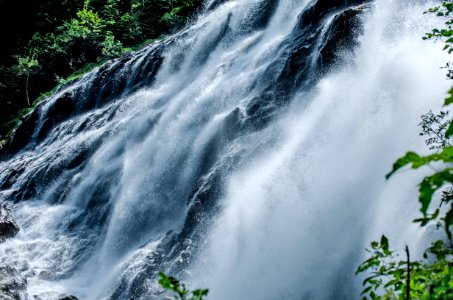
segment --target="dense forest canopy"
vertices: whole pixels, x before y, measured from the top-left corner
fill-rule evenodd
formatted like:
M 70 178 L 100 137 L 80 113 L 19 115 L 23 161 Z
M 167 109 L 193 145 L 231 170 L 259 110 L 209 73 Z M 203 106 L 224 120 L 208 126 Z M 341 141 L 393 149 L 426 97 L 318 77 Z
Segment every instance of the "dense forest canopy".
M 0 19 L 2 31 L 2 46 L 0 50 L 0 129 L 0 139 L 3 143 L 20 121 L 20 119 L 30 111 L 39 96 L 53 89 L 56 85 L 66 82 L 66 78 L 72 74 L 71 79 L 108 59 L 119 56 L 183 25 L 189 17 L 201 4 L 201 0 L 116 0 L 42 1 L 20 0 L 18 1 L 0 1 Z

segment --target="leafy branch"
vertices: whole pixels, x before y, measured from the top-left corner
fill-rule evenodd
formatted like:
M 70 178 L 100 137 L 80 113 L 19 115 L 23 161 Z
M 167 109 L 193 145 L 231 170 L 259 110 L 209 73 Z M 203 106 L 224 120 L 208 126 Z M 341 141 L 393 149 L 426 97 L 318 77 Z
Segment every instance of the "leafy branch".
M 447 300 L 453 293 L 453 262 L 452 260 L 453 250 L 441 241 L 436 241 L 432 246 L 427 249 L 424 255 L 425 258 L 434 257 L 434 263 L 421 262 L 417 261 L 410 262 L 409 249 L 406 245 L 406 257 L 401 259 L 394 251 L 389 249 L 389 243 L 387 238 L 383 235 L 380 242 L 373 241 L 370 248 L 366 249 L 372 256 L 364 261 L 358 268 L 356 274 L 365 273 L 369 276 L 363 280 L 363 289 L 361 295 L 361 300 L 388 300 L 393 299 L 408 300 L 412 299 L 435 300 Z
M 453 134 L 453 121 L 447 119 L 448 112 L 441 112 L 436 116 L 431 111 L 422 116 L 421 126 L 422 130 L 421 136 L 427 137 L 426 143 L 434 153 L 427 155 L 421 155 L 413 151 L 408 152 L 394 163 L 391 171 L 386 176 L 387 180 L 401 169 L 407 167 L 417 169 L 428 166 L 435 172 L 427 176 L 419 183 L 419 197 L 421 217 L 414 220 L 424 226 L 433 221 L 440 221 L 446 232 L 447 236 L 446 240 L 436 240 L 425 252 L 424 257 L 425 261 L 410 261 L 409 249 L 406 245 L 406 259 L 399 259 L 395 251 L 390 250 L 388 239 L 383 235 L 380 242 L 373 241 L 370 248 L 365 249 L 372 255 L 358 267 L 356 274 L 363 273 L 369 274 L 363 282 L 362 299 L 384 300 L 393 299 L 409 300 L 413 299 L 434 300 L 452 299 L 453 291 L 453 247 L 452 243 L 453 207 L 453 147 L 451 141 Z M 433 30 L 425 35 L 424 39 L 434 39 L 442 41 L 445 45 L 443 49 L 453 54 L 453 33 L 452 24 L 453 0 L 442 1 L 442 5 L 430 9 L 425 13 L 433 13 L 441 17 L 446 17 L 445 28 Z M 431 209 L 434 196 L 438 191 L 442 193 L 440 205 L 449 205 L 442 213 L 440 207 Z M 445 100 L 445 106 L 453 104 L 453 88 L 448 91 L 448 96 Z M 453 80 L 453 71 L 450 67 L 452 63 L 447 63 L 448 72 L 447 77 Z
M 165 289 L 171 291 L 175 294 L 174 298 L 178 300 L 203 300 L 207 297 L 209 289 L 199 289 L 192 291 L 187 290 L 184 284 L 175 278 L 167 275 L 159 271 L 160 280 L 159 278 L 159 284 Z

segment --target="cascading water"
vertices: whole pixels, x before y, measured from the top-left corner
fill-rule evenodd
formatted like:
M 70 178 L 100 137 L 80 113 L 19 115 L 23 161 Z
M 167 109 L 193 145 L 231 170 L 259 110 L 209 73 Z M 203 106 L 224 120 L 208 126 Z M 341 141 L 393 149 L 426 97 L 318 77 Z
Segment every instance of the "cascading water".
M 40 105 L 23 123 L 5 151 L 0 166 L 0 200 L 13 202 L 14 217 L 22 230 L 17 237 L 0 245 L 1 264 L 16 268 L 28 281 L 27 295 L 52 300 L 71 293 L 82 299 L 161 299 L 156 282 L 156 271 L 174 274 L 195 286 L 210 288 L 210 299 L 351 299 L 357 297 L 360 281 L 353 275 L 367 243 L 385 233 L 395 240 L 406 241 L 415 247 L 423 240 L 409 224 L 416 214 L 416 184 L 421 174 L 405 174 L 385 183 L 384 176 L 394 160 L 408 149 L 423 149 L 423 141 L 416 139 L 419 115 L 440 104 L 448 85 L 440 68 L 445 59 L 436 45 L 421 41 L 421 35 L 434 25 L 422 13 L 427 6 L 413 1 L 277 0 L 211 1 L 191 26 L 172 36 L 126 57 L 110 62 L 59 91 Z

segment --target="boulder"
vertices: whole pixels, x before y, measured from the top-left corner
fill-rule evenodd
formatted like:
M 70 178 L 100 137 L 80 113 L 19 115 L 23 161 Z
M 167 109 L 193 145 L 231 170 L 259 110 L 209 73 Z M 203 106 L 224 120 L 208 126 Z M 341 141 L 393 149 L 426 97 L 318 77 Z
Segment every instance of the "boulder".
M 11 215 L 11 211 L 10 207 L 6 203 L 2 203 L 1 205 L 0 203 L 0 243 L 5 241 L 6 239 L 15 237 L 20 230 L 18 226 L 14 220 Z

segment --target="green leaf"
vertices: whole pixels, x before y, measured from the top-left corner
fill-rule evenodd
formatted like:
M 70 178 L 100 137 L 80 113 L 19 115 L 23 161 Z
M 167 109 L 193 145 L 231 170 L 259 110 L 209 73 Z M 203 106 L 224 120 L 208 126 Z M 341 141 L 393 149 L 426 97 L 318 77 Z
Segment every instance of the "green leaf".
M 450 122 L 450 123 L 445 133 L 445 138 L 448 139 L 452 137 L 453 135 L 453 122 Z
M 394 163 L 392 171 L 386 175 L 386 180 L 390 177 L 398 170 L 404 167 L 404 166 L 412 164 L 412 169 L 417 169 L 432 162 L 438 161 L 442 161 L 446 163 L 453 162 L 453 146 L 449 146 L 444 148 L 440 153 L 435 153 L 431 155 L 425 156 L 421 156 L 414 152 L 407 152 L 406 155 L 399 159 Z
M 397 285 L 397 284 L 401 284 L 402 283 L 401 280 L 397 279 L 393 279 L 391 280 L 384 285 L 385 289 L 386 288 Z
M 421 158 L 417 153 L 413 152 L 407 152 L 406 155 L 400 158 L 393 164 L 393 168 L 391 172 L 386 175 L 386 179 L 390 178 L 396 171 L 409 164 L 412 163 L 419 161 Z
M 446 214 L 444 220 L 445 224 L 445 228 L 447 235 L 450 240 L 452 239 L 452 234 L 449 227 L 453 225 L 453 204 L 452 202 L 450 209 Z
M 449 88 L 451 89 L 448 92 L 448 96 L 445 100 L 444 104 L 445 106 L 449 105 L 453 103 L 453 88 Z
M 160 280 L 159 278 L 159 283 L 163 288 L 168 289 L 172 289 L 172 280 L 171 282 L 170 277 L 165 274 L 161 272 L 159 272 Z
M 372 286 L 368 286 L 368 287 L 364 289 L 361 293 L 361 295 L 363 295 L 369 292 L 372 288 Z
M 197 289 L 199 290 L 194 290 L 192 293 L 192 300 L 203 300 L 208 294 L 209 290 L 207 289 Z
M 380 243 L 381 243 L 381 246 L 384 251 L 387 252 L 389 251 L 389 243 L 388 238 L 384 235 L 382 235 Z
M 375 274 L 377 275 L 373 275 L 366 278 L 365 279 L 362 284 L 362 285 L 366 285 L 367 283 L 371 283 L 376 282 L 372 280 L 380 276 L 380 274 Z
M 441 187 L 446 183 L 453 182 L 453 176 L 451 168 L 447 168 L 442 171 L 433 174 L 433 175 L 425 177 L 422 181 L 419 186 L 419 200 L 422 205 L 420 209 L 426 219 L 428 214 L 427 211 L 432 200 L 433 194 Z
M 444 2 L 443 5 L 447 10 L 451 12 L 452 10 L 453 12 L 453 3 L 448 3 Z
M 185 288 L 185 285 L 175 278 L 167 275 L 159 271 L 160 280 L 159 278 L 159 284 L 165 289 L 169 290 L 173 292 L 177 295 L 175 299 L 183 300 L 187 299 L 187 295 L 191 292 Z M 192 292 L 190 300 L 203 300 L 207 295 L 209 290 L 205 289 L 197 289 Z

